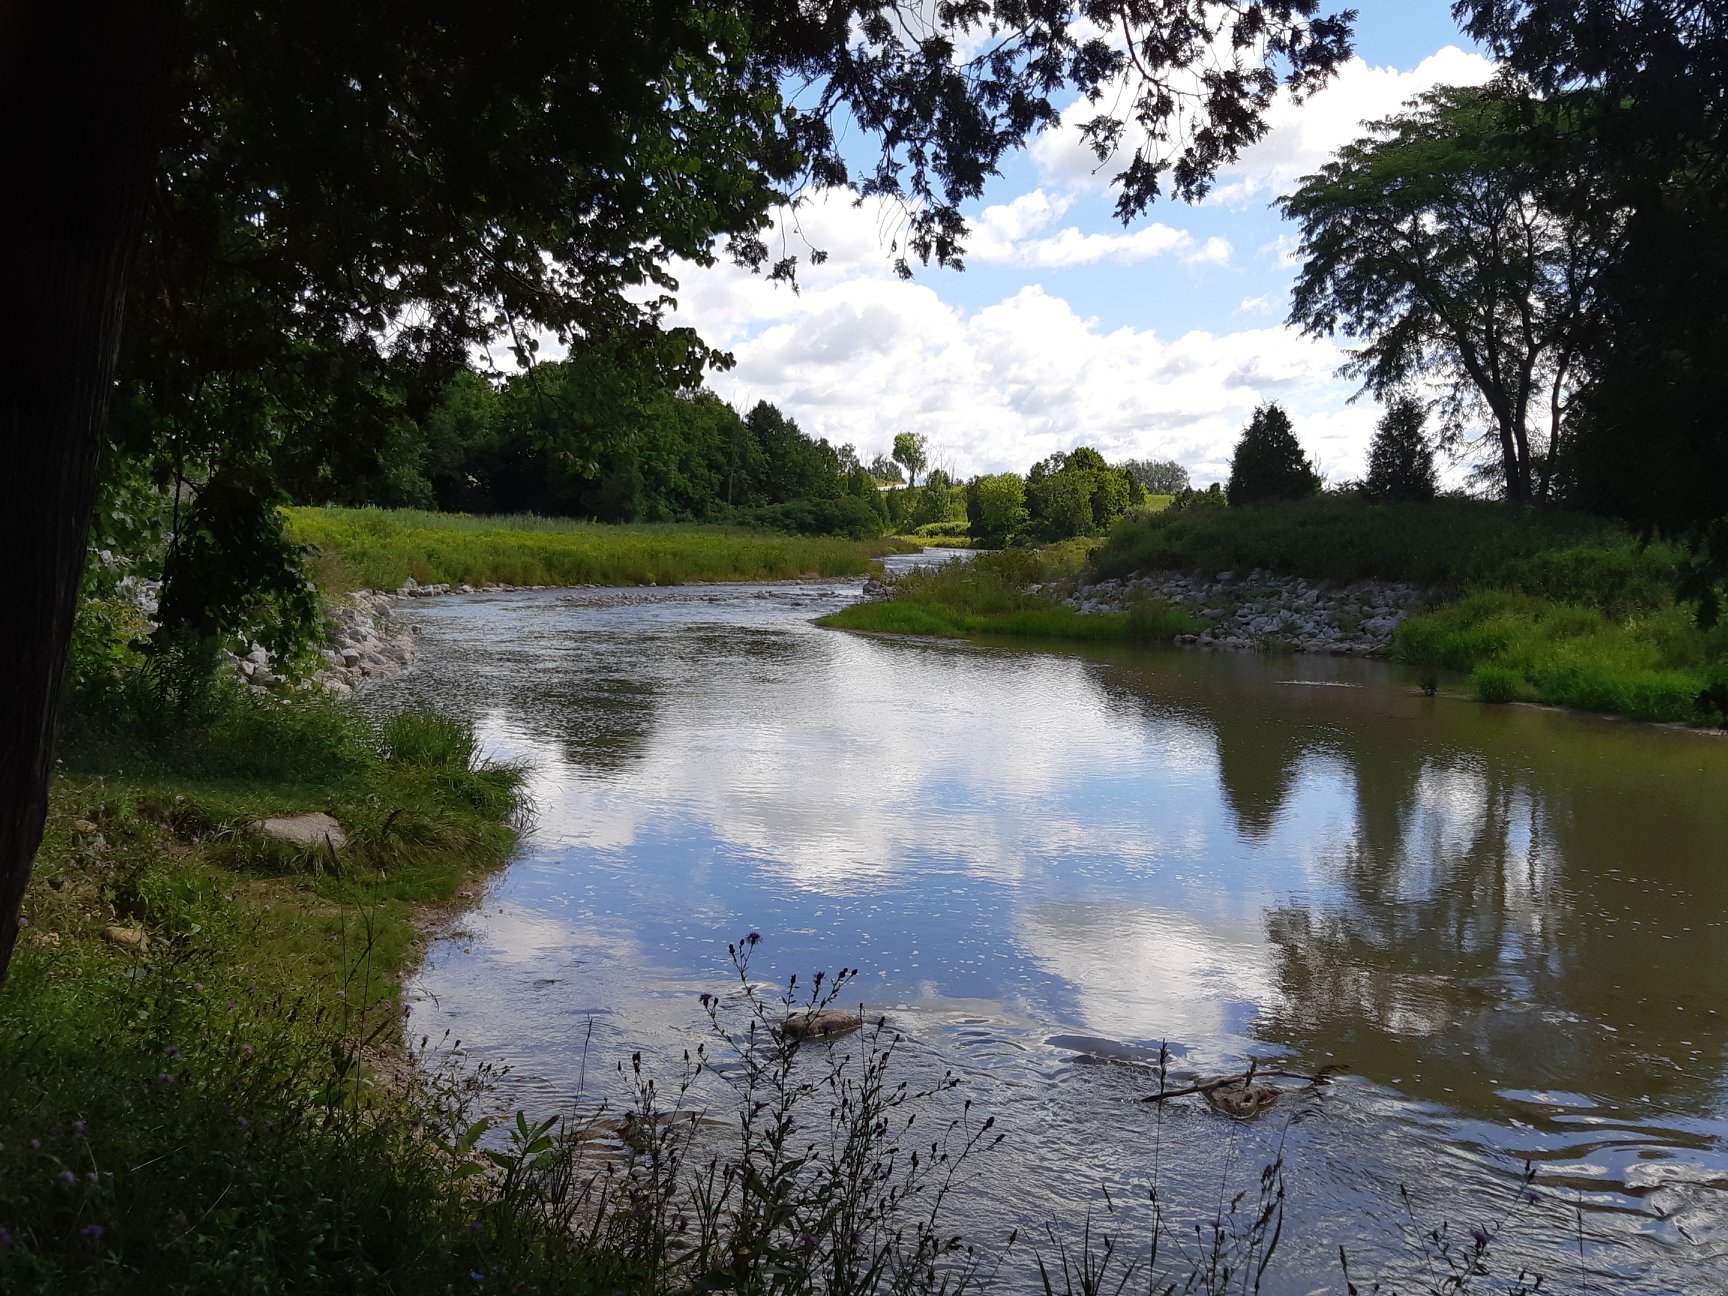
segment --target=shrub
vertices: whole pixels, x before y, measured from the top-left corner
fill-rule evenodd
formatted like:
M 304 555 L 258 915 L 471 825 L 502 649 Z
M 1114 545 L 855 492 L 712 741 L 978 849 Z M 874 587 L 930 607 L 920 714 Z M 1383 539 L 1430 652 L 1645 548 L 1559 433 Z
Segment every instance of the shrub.
M 1517 699 L 1522 681 L 1516 672 L 1500 666 L 1484 665 L 1476 668 L 1473 677 L 1473 682 L 1480 700 L 1486 703 L 1508 703 Z

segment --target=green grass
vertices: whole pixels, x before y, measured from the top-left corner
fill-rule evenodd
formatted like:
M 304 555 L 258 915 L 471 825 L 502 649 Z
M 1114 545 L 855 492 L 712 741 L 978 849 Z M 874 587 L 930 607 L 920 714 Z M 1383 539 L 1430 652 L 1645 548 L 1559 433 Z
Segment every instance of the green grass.
M 1615 613 L 1669 602 L 1681 554 L 1665 545 L 1642 546 L 1622 527 L 1600 519 L 1561 513 L 1521 513 L 1498 504 L 1449 499 L 1428 504 L 1373 504 L 1350 500 L 1321 499 L 1298 504 L 1244 509 L 1199 509 L 1137 516 L 1119 525 L 1094 559 L 1097 575 L 1110 578 L 1150 569 L 1244 572 L 1256 568 L 1321 580 L 1348 581 L 1369 578 L 1403 581 L 1452 592 L 1488 588 L 1512 590 L 1558 601 L 1587 603 Z
M 632 585 L 791 579 L 803 576 L 843 577 L 865 574 L 874 558 L 907 547 L 903 542 L 798 536 L 741 529 L 687 525 L 608 525 L 520 515 L 484 517 L 405 510 L 326 508 L 288 508 L 289 538 L 314 548 L 310 569 L 326 594 L 361 588 L 395 589 L 410 577 L 421 583 L 547 585 Z
M 1393 644 L 1398 657 L 1413 664 L 1470 674 L 1479 697 L 1488 702 L 1535 701 L 1653 721 L 1709 723 L 1718 720 L 1715 711 L 1698 706 L 1699 694 L 1721 674 L 1728 649 L 1728 632 L 1700 632 L 1687 608 L 1672 605 L 1612 616 L 1598 608 L 1558 602 L 1509 591 L 1485 591 L 1468 595 L 1434 612 L 1409 619 L 1400 629 Z
M 1092 546 L 1087 541 L 1072 541 L 1038 550 L 1014 549 L 980 555 L 969 562 L 953 563 L 908 574 L 899 581 L 891 600 L 855 604 L 820 619 L 819 624 L 833 628 L 954 638 L 978 635 L 1057 639 L 1163 642 L 1183 633 L 1197 633 L 1201 624 L 1188 614 L 1150 602 L 1124 613 L 1086 616 L 1062 604 L 1054 594 L 1032 588 L 1072 579 L 1083 567 Z
M 439 1291 L 495 1268 L 501 1252 L 530 1283 L 566 1271 L 567 1239 L 552 1236 L 530 1209 L 456 1176 L 440 1139 L 463 1110 L 458 1092 L 381 1086 L 369 1065 L 401 1047 L 401 981 L 420 954 L 422 909 L 446 903 L 515 848 L 521 774 L 480 761 L 466 726 L 423 713 L 398 717 L 376 730 L 354 714 L 306 700 L 286 704 L 218 690 L 184 723 L 113 711 L 108 734 L 86 714 L 54 785 L 44 840 L 22 910 L 27 921 L 0 1004 L 0 1270 L 0 1289 L 9 1292 Z M 334 813 L 350 837 L 345 849 L 292 849 L 265 842 L 247 828 L 257 817 L 316 809 Z M 114 926 L 146 933 L 144 951 L 105 938 Z M 589 1272 L 555 1290 L 586 1290 Z

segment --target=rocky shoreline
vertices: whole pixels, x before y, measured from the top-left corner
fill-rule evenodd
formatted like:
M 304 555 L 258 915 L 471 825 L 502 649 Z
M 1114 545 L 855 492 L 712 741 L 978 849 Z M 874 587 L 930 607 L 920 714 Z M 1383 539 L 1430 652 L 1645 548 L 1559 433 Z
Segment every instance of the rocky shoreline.
M 1366 580 L 1336 586 L 1254 569 L 1243 576 L 1229 570 L 1212 575 L 1166 571 L 1146 572 L 1120 579 L 1078 584 L 1062 601 L 1083 614 L 1122 613 L 1138 603 L 1154 601 L 1187 611 L 1212 625 L 1202 633 L 1177 636 L 1178 643 L 1210 648 L 1289 651 L 1336 655 L 1382 656 L 1389 653 L 1393 634 L 1406 617 L 1436 605 L 1434 593 L 1410 583 Z

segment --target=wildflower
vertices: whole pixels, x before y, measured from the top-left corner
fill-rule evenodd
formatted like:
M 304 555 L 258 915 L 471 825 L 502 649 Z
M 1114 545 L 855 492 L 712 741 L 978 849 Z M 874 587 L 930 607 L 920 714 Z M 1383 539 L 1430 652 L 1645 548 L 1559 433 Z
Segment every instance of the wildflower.
M 176 1077 L 170 1072 L 164 1071 L 158 1073 L 156 1080 L 159 1086 L 165 1088 L 173 1086 L 176 1082 Z
M 1539 1193 L 1532 1189 L 1526 1189 L 1523 1195 L 1523 1199 L 1526 1204 L 1536 1204 L 1540 1199 Z
M 482 1221 L 476 1220 L 468 1222 L 465 1226 L 465 1231 L 471 1234 L 477 1234 L 485 1231 L 485 1225 Z
M 41 1140 L 38 1138 L 32 1138 L 30 1142 L 30 1146 L 33 1151 L 40 1151 L 41 1147 Z
M 238 1127 L 243 1130 L 249 1128 L 250 1123 L 248 1119 L 242 1115 L 237 1118 Z
M 472 1270 L 469 1275 L 472 1281 L 478 1284 L 486 1281 L 484 1276 L 479 1270 Z
M 254 1051 L 253 1045 L 247 1043 L 242 1046 L 242 1053 L 248 1058 L 252 1056 Z
M 18 920 L 20 928 L 28 928 L 30 925 L 30 919 L 26 916 L 20 915 Z
M 815 1250 L 818 1244 L 818 1240 L 814 1234 L 807 1232 L 800 1234 L 797 1245 L 799 1249 L 807 1252 Z
M 1482 1248 L 1487 1246 L 1491 1237 L 1485 1230 L 1480 1227 L 1475 1227 L 1470 1230 L 1470 1236 L 1478 1248 Z
M 72 1131 L 75 1136 L 82 1136 L 86 1128 L 86 1123 L 81 1119 L 76 1119 L 72 1124 Z
M 184 1211 L 176 1211 L 169 1223 L 176 1232 L 183 1233 L 189 1229 L 190 1223 Z
M 171 1044 L 164 1048 L 164 1055 L 171 1059 L 177 1059 L 181 1057 L 182 1051 L 178 1046 Z
M 699 1001 L 704 1008 L 710 1007 L 714 1002 L 714 996 L 707 992 L 702 992 L 699 997 Z
M 98 1243 L 105 1233 L 103 1225 L 91 1223 L 85 1226 L 80 1230 L 79 1235 L 82 1240 L 92 1244 Z
M 56 1177 L 57 1181 L 64 1187 L 72 1187 L 76 1181 L 76 1177 L 72 1171 L 68 1170 L 62 1170 Z
M 753 930 L 746 935 L 746 942 L 749 946 L 753 947 L 760 943 L 762 936 L 759 931 Z
M 4 1227 L 0 1227 L 0 1251 L 7 1249 L 12 1243 L 12 1236 L 9 1230 Z
M 195 993 L 202 993 L 205 989 L 203 982 L 194 982 L 193 989 Z
M 94 1171 L 89 1171 L 85 1177 L 87 1183 L 92 1186 L 98 1185 L 100 1181 L 100 1176 L 98 1172 Z

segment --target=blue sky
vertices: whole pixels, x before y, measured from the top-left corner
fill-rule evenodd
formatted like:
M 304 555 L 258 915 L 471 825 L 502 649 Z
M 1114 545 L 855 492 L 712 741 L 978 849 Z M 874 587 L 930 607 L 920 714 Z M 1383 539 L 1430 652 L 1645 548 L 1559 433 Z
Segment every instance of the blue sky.
M 1445 0 L 1357 0 L 1356 58 L 1330 88 L 1303 105 L 1277 104 L 1270 135 L 1220 176 L 1211 197 L 1199 205 L 1163 202 L 1126 230 L 1112 218 L 1108 178 L 1068 130 L 1050 131 L 1010 162 L 969 214 L 973 228 L 965 273 L 923 268 L 909 284 L 891 276 L 889 248 L 896 212 L 852 205 L 850 193 L 817 194 L 784 220 L 789 251 L 806 241 L 830 252 L 826 266 L 806 268 L 797 294 L 730 267 L 680 267 L 679 321 L 734 352 L 739 363 L 710 384 L 735 405 L 770 399 L 811 433 L 854 445 L 868 459 L 906 428 L 929 436 L 937 461 L 959 474 L 1024 469 L 1051 451 L 1091 444 L 1111 458 L 1178 458 L 1201 485 L 1226 474 L 1230 447 L 1257 403 L 1279 400 L 1324 473 L 1335 480 L 1360 476 L 1377 408 L 1334 375 L 1348 340 L 1304 339 L 1285 326 L 1295 237 L 1271 204 L 1371 119 L 1435 84 L 1482 81 L 1492 65 L 1457 31 Z

